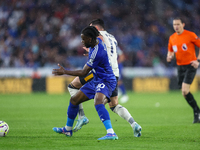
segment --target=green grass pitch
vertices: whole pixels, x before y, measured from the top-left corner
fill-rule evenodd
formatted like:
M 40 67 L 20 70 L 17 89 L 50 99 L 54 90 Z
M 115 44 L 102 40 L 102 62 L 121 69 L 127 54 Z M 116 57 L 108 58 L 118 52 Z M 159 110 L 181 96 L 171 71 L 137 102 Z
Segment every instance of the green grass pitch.
M 142 126 L 142 136 L 138 138 L 134 138 L 132 129 L 128 123 L 110 110 L 106 104 L 106 107 L 109 112 L 114 130 L 118 136 L 120 140 L 110 141 L 97 141 L 98 138 L 106 135 L 106 131 L 98 116 L 93 104 L 93 100 L 84 103 L 85 114 L 89 118 L 90 122 L 79 131 L 74 133 L 72 137 L 67 137 L 64 135 L 53 132 L 52 127 L 61 127 L 65 125 L 66 121 L 66 114 L 70 96 L 68 94 L 58 95 L 51 95 L 44 93 L 4 95 L 0 95 L 0 120 L 7 122 L 10 128 L 9 134 L 5 137 L 0 137 L 0 149 L 5 150 L 68 150 L 108 150 L 106 149 L 121 150 L 131 149 L 138 150 L 196 150 L 200 149 L 200 124 L 192 124 L 193 118 L 193 112 L 182 96 L 180 91 L 174 91 L 176 92 L 160 93 L 140 93 L 128 92 L 130 99 L 126 104 L 123 104 L 129 111 L 137 122 Z M 196 92 L 194 95 L 200 107 L 200 92 Z

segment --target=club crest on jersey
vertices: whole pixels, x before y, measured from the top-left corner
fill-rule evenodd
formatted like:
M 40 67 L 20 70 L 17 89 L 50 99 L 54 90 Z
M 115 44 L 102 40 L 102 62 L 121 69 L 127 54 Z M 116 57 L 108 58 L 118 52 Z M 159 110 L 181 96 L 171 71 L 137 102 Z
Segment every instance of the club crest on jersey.
M 177 52 L 177 46 L 175 45 L 173 46 L 172 47 L 174 52 Z
M 185 52 L 187 50 L 187 46 L 188 45 L 184 44 L 183 43 L 182 48 Z

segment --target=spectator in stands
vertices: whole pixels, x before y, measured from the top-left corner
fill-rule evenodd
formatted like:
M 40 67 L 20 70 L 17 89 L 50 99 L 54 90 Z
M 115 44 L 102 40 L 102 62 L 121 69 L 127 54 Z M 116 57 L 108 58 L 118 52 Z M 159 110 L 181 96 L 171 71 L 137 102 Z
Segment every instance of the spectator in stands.
M 2 45 L 0 45 L 0 52 L 2 63 L 1 67 L 50 67 L 55 63 L 55 59 L 51 59 L 51 52 L 58 48 L 54 54 L 59 57 L 65 56 L 65 61 L 62 57 L 62 65 L 70 67 L 82 67 L 86 60 L 79 57 L 82 56 L 82 51 L 80 51 L 81 41 L 80 36 L 81 29 L 85 27 L 85 23 L 95 18 L 99 17 L 106 21 L 108 31 L 112 32 L 121 45 L 126 45 L 123 49 L 127 57 L 124 63 L 125 66 L 142 67 L 152 67 L 154 58 L 149 58 L 149 56 L 160 58 L 159 59 L 162 63 L 166 65 L 165 58 L 162 57 L 166 55 L 166 41 L 172 29 L 170 28 L 172 19 L 175 15 L 180 14 L 186 19 L 187 26 L 190 30 L 192 27 L 197 34 L 200 30 L 200 16 L 199 1 L 194 0 L 190 1 L 186 0 L 182 1 L 178 0 L 176 4 L 172 1 L 163 1 L 159 3 L 163 6 L 161 10 L 156 4 L 148 2 L 150 0 L 136 1 L 128 1 L 104 0 L 92 2 L 90 1 L 75 0 L 71 1 L 48 1 L 42 0 L 38 1 L 34 0 L 12 0 L 8 1 L 0 1 L 0 41 L 2 41 L 6 47 L 7 51 L 6 58 L 2 58 L 5 52 L 1 50 Z M 138 55 L 145 58 L 144 60 L 136 59 L 133 59 Z M 99 3 L 104 3 L 103 7 L 100 7 Z M 121 11 L 120 7 L 124 7 L 123 11 Z M 193 7 L 195 11 L 190 11 Z M 153 48 L 156 46 L 157 51 Z M 176 7 L 176 11 L 174 11 L 174 7 Z

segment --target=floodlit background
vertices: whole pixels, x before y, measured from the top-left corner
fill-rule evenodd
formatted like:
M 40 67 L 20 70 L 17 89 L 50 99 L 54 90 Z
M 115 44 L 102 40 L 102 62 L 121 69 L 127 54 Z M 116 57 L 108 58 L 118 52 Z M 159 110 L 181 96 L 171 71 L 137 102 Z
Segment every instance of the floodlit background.
M 193 113 L 191 108 L 184 99 L 177 87 L 176 72 L 176 65 L 175 60 L 170 64 L 166 63 L 167 46 L 169 36 L 174 32 L 172 26 L 172 21 L 175 16 L 181 16 L 184 20 L 186 24 L 185 29 L 192 31 L 200 36 L 200 0 L 0 0 L 0 120 L 7 122 L 10 128 L 9 133 L 6 137 L 0 137 L 0 150 L 7 150 L 92 150 L 126 150 L 130 149 L 139 150 L 198 150 L 200 147 L 200 140 L 199 135 L 200 131 L 199 124 L 193 124 Z M 99 119 L 98 115 L 95 110 L 93 100 L 83 104 L 85 114 L 88 118 L 91 121 L 79 131 L 73 134 L 71 138 L 53 132 L 52 128 L 65 126 L 68 107 L 70 96 L 67 90 L 67 86 L 74 78 L 70 76 L 54 77 L 51 73 L 53 68 L 57 67 L 58 63 L 62 64 L 66 69 L 73 69 L 82 68 L 85 63 L 87 58 L 83 56 L 84 51 L 81 44 L 80 34 L 82 29 L 87 26 L 90 21 L 97 18 L 102 18 L 105 22 L 106 30 L 114 35 L 124 53 L 126 58 L 124 62 L 123 77 L 129 99 L 127 102 L 122 104 L 119 99 L 119 103 L 128 109 L 134 120 L 142 126 L 142 136 L 138 138 L 133 137 L 133 131 L 128 122 L 112 112 L 106 104 L 112 122 L 113 128 L 120 139 L 116 141 L 105 141 L 97 142 L 98 138 L 106 135 L 105 128 Z M 198 69 L 197 75 L 192 84 L 191 91 L 200 107 L 200 69 Z
M 81 30 L 88 25 L 90 21 L 97 18 L 102 18 L 105 22 L 106 30 L 114 35 L 118 41 L 118 43 L 125 55 L 126 59 L 123 63 L 125 67 L 123 71 L 124 79 L 132 80 L 136 77 L 167 77 L 171 80 L 176 74 L 176 65 L 175 60 L 170 64 L 166 63 L 167 46 L 169 37 L 173 32 L 172 23 L 173 18 L 177 16 L 181 16 L 186 24 L 185 28 L 196 33 L 198 36 L 200 33 L 200 0 L 108 0 L 101 0 L 99 1 L 89 0 L 7 0 L 0 0 L 0 77 L 32 77 L 36 78 L 43 77 L 45 78 L 51 75 L 52 68 L 57 67 L 58 62 L 68 69 L 74 69 L 83 67 L 87 58 L 83 56 L 84 51 L 82 47 L 80 36 Z M 129 82 L 125 81 L 127 89 L 135 89 Z M 200 73 L 199 68 L 197 75 Z

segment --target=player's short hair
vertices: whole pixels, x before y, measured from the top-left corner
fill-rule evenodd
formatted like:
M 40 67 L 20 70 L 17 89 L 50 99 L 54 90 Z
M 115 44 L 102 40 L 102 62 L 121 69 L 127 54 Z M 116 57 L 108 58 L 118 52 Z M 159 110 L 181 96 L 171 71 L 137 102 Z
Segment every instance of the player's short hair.
M 89 24 L 90 26 L 90 24 L 94 25 L 98 25 L 104 29 L 105 29 L 104 22 L 102 19 L 94 19 L 96 20 L 92 20 Z
M 183 19 L 180 17 L 176 17 L 172 20 L 180 20 L 182 24 L 183 23 L 184 23 Z
M 92 40 L 96 40 L 96 39 L 100 34 L 98 30 L 93 26 L 87 26 L 87 27 L 83 29 L 81 33 L 84 35 L 92 38 Z

